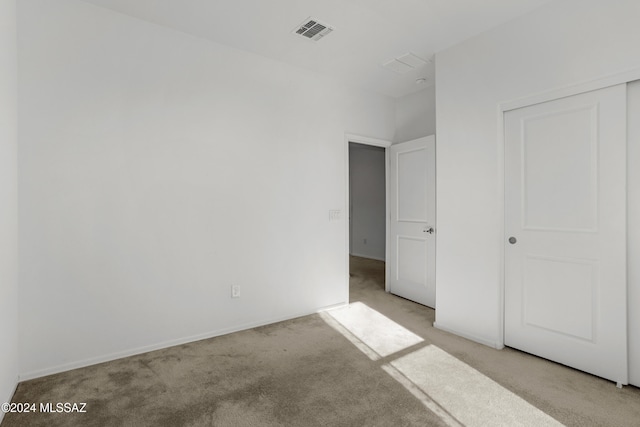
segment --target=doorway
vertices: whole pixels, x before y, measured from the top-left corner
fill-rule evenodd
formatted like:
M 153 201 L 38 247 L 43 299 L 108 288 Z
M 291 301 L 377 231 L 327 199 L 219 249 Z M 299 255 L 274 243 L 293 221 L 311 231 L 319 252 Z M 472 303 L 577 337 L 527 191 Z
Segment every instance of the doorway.
M 358 265 L 375 265 L 378 286 L 382 285 L 385 291 L 389 291 L 386 284 L 388 275 L 386 267 L 388 232 L 388 208 L 387 195 L 389 190 L 388 183 L 388 149 L 392 142 L 351 134 L 345 134 L 346 184 L 346 200 L 347 218 L 345 222 L 346 250 L 346 290 L 348 297 L 346 301 L 350 300 L 350 293 L 351 261 L 353 256 L 357 257 Z M 375 205 L 374 214 L 362 211 L 366 206 L 371 204 Z M 380 204 L 382 200 L 382 224 L 380 224 Z M 372 175 L 374 183 L 367 181 Z M 371 190 L 372 194 L 367 194 Z M 354 215 L 354 206 L 356 211 Z
M 387 142 L 349 136 L 346 137 L 347 181 L 347 204 L 349 211 L 346 233 L 348 250 L 346 264 L 349 273 L 350 259 L 353 255 L 384 262 L 385 278 L 385 291 L 435 309 L 435 135 L 393 145 Z M 384 248 L 370 244 L 380 242 L 369 240 L 369 228 L 357 223 L 359 216 L 358 209 L 369 210 L 362 216 L 370 218 L 375 211 L 358 200 L 359 180 L 366 181 L 362 188 L 368 189 L 373 182 L 377 182 L 377 200 L 382 201 L 381 183 L 382 179 L 380 163 L 382 159 L 381 146 L 384 151 L 384 218 L 379 204 L 375 214 L 378 233 L 384 228 Z M 378 155 L 378 177 L 374 179 L 363 177 L 364 173 L 356 172 L 358 157 L 372 157 Z
M 351 256 L 375 260 L 384 262 L 386 258 L 386 155 L 384 147 L 349 142 L 349 230 L 350 238 L 349 252 Z

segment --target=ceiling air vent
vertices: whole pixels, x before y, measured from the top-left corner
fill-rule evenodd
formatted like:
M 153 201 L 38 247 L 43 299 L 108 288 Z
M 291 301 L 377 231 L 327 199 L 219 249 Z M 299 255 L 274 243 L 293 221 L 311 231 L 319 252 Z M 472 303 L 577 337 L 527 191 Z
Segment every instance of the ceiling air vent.
M 309 39 L 316 41 L 327 35 L 333 31 L 332 27 L 324 23 L 320 22 L 316 19 L 309 17 L 300 25 L 296 27 L 293 31 L 293 33 L 297 34 Z

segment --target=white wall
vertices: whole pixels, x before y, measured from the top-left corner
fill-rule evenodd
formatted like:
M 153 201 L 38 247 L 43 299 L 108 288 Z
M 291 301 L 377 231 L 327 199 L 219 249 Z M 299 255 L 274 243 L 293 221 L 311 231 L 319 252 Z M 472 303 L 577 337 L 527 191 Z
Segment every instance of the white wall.
M 324 307 L 347 302 L 345 225 L 342 221 L 329 223 L 329 209 L 346 210 L 344 132 L 391 140 L 394 130 L 394 100 L 341 87 L 309 72 L 73 0 L 32 0 L 19 2 L 19 172 L 21 289 L 20 324 L 21 373 L 27 378 L 152 348 L 312 312 Z M 230 299 L 230 285 L 241 285 L 241 299 Z
M 640 79 L 628 85 L 628 137 L 629 141 L 627 170 L 628 180 L 628 214 L 627 218 L 628 224 L 628 291 L 629 335 L 629 369 L 630 383 L 640 387 L 640 265 L 638 261 L 640 257 L 640 119 Z
M 502 344 L 501 267 L 502 230 L 501 151 L 498 128 L 498 104 L 519 98 L 617 73 L 640 65 L 640 2 L 632 0 L 564 0 L 553 2 L 531 13 L 438 54 L 436 62 L 438 151 L 437 162 L 438 226 L 437 285 L 438 299 L 436 315 L 436 325 L 491 345 Z
M 397 143 L 403 142 L 431 135 L 436 134 L 436 111 L 435 106 L 436 88 L 435 84 L 430 86 L 418 92 L 407 95 L 396 100 L 396 130 L 393 141 Z
M 16 0 L 0 0 L 0 326 L 1 330 L 0 339 L 0 403 L 9 402 L 18 380 L 18 284 L 17 201 L 17 70 L 16 41 Z M 0 410 L 0 422 L 4 416 Z
M 351 143 L 349 153 L 350 190 L 349 195 L 350 200 L 351 222 L 350 251 L 351 255 L 380 260 L 385 260 L 386 221 L 386 188 L 385 165 L 385 148 Z

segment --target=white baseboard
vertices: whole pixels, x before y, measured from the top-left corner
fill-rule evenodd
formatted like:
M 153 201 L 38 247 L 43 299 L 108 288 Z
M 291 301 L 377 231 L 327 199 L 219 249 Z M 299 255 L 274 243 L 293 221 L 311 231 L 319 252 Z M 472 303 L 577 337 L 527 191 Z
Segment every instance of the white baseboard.
M 15 384 L 14 384 L 12 392 L 9 395 L 6 400 L 0 400 L 0 404 L 7 402 L 11 402 L 16 391 L 19 383 L 19 376 L 16 376 Z M 0 424 L 1 424 L 5 414 L 3 411 L 0 411 Z
M 499 349 L 499 350 L 504 348 L 504 344 L 494 341 L 488 340 L 482 337 L 476 335 L 461 331 L 456 330 L 452 328 L 446 327 L 434 322 L 433 326 L 437 329 L 453 334 L 484 345 L 494 348 Z
M 385 262 L 386 261 L 384 257 L 379 257 L 368 255 L 361 254 L 352 252 L 350 255 L 362 258 L 376 260 Z
M 297 313 L 291 315 L 250 322 L 229 328 L 225 328 L 205 333 L 177 339 L 162 342 L 155 344 L 135 348 L 123 351 L 60 365 L 49 368 L 23 373 L 19 375 L 19 381 L 25 381 L 72 370 L 149 352 L 179 345 L 211 338 L 245 330 L 305 316 L 348 305 L 348 302 L 341 302 L 309 311 Z

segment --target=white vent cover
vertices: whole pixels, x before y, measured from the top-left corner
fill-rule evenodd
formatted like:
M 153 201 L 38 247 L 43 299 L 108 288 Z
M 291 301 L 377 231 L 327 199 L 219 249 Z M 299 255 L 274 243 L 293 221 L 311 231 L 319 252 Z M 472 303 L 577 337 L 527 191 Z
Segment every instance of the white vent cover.
M 408 53 L 401 56 L 391 60 L 383 64 L 383 67 L 400 74 L 403 74 L 414 69 L 418 69 L 422 67 L 427 64 L 433 61 L 430 59 L 425 60 L 412 53 Z
M 329 25 L 321 22 L 316 19 L 309 17 L 301 24 L 294 29 L 293 33 L 297 34 L 309 39 L 316 41 L 327 35 L 333 31 L 333 28 Z

